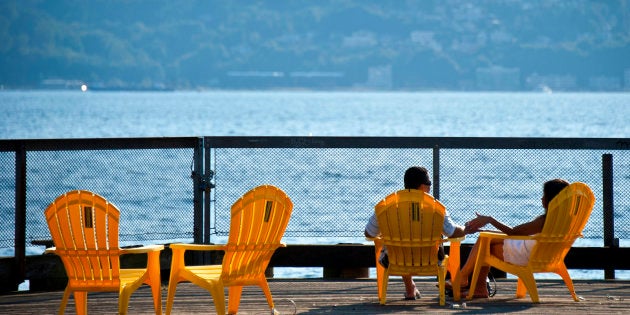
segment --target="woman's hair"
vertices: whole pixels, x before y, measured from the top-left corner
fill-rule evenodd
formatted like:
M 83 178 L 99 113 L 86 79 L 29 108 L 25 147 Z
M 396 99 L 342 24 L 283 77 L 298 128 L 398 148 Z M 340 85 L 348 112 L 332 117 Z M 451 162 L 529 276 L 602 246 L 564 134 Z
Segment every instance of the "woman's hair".
M 544 183 L 543 190 L 543 195 L 546 199 L 549 204 L 564 188 L 565 188 L 570 185 L 566 180 L 560 179 L 554 179 L 548 181 Z

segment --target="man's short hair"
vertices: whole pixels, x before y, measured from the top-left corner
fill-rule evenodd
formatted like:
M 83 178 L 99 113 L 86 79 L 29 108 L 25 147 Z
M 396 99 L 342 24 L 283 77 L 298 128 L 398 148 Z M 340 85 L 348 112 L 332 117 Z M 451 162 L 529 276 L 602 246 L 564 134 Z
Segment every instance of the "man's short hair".
M 418 189 L 422 184 L 430 186 L 431 182 L 427 169 L 423 167 L 413 166 L 406 170 L 404 177 L 404 185 L 405 189 Z

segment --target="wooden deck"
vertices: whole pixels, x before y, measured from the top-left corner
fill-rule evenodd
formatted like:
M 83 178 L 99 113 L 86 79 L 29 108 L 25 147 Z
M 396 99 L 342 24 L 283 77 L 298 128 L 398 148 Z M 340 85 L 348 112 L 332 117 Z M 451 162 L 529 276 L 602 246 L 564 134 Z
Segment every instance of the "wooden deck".
M 425 312 L 432 313 L 479 313 L 558 314 L 630 314 L 630 281 L 580 280 L 575 281 L 576 291 L 584 299 L 580 302 L 573 302 L 562 280 L 539 280 L 538 285 L 541 303 L 533 305 L 529 299 L 514 299 L 515 280 L 503 279 L 497 281 L 498 294 L 490 299 L 478 299 L 456 303 L 447 297 L 447 305 L 439 306 L 437 296 L 436 282 L 428 278 L 420 278 L 415 281 L 424 296 L 418 301 L 403 301 L 403 285 L 399 278 L 393 278 L 389 285 L 388 304 L 382 307 L 378 302 L 376 295 L 376 281 L 372 279 L 341 280 L 303 279 L 274 279 L 269 281 L 277 309 L 282 314 L 414 314 Z M 22 292 L 0 295 L 0 314 L 56 314 L 62 295 L 62 290 L 51 292 Z M 189 283 L 179 283 L 174 305 L 173 314 L 215 314 L 214 306 L 210 295 L 205 291 Z M 256 287 L 245 287 L 243 293 L 239 314 L 270 314 L 261 290 Z M 89 314 L 115 314 L 117 310 L 117 293 L 89 293 Z M 149 288 L 145 285 L 133 294 L 129 307 L 129 314 L 153 314 L 152 301 Z M 72 298 L 65 314 L 75 314 Z M 166 286 L 162 290 L 164 307 L 166 295 Z

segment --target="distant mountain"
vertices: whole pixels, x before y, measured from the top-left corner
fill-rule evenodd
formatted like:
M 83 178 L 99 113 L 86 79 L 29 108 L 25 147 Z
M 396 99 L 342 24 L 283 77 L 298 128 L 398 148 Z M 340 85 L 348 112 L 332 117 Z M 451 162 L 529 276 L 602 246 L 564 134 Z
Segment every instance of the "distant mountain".
M 72 88 L 84 84 L 93 89 L 336 89 L 479 90 L 630 90 L 630 1 L 550 0 L 408 1 L 356 0 L 281 1 L 157 0 L 114 1 L 108 0 L 0 0 L 0 88 Z

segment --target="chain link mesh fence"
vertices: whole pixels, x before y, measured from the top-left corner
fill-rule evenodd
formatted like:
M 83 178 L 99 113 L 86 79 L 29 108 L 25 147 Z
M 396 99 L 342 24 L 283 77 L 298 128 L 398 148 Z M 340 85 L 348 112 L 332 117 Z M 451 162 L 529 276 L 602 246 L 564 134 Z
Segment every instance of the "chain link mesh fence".
M 16 184 L 15 177 L 16 172 L 15 167 L 15 152 L 8 151 L 10 152 L 0 152 L 0 256 L 9 256 L 13 255 L 12 248 L 14 244 L 15 234 L 15 182 Z M 4 247 L 6 250 L 2 250 Z
M 229 213 L 231 204 L 246 191 L 259 184 L 273 184 L 284 190 L 294 202 L 294 211 L 284 238 L 289 243 L 304 243 L 331 244 L 343 242 L 364 242 L 363 230 L 375 204 L 390 193 L 403 188 L 403 174 L 408 167 L 414 165 L 426 166 L 433 175 L 433 149 L 404 148 L 400 149 L 344 148 L 217 148 L 213 151 L 216 188 L 214 190 L 216 236 L 223 237 L 229 232 Z M 543 182 L 555 178 L 585 182 L 591 187 L 598 199 L 582 239 L 576 245 L 603 246 L 602 181 L 602 154 L 610 152 L 597 150 L 533 149 L 440 149 L 439 156 L 440 199 L 446 206 L 455 222 L 462 224 L 475 216 L 475 212 L 490 215 L 511 226 L 526 222 L 544 212 L 541 201 Z M 630 208 L 630 170 L 627 151 L 615 151 L 614 159 L 615 236 L 624 240 L 630 239 L 628 227 Z
M 222 148 L 215 150 L 215 167 L 216 233 L 220 236 L 229 233 L 229 213 L 231 204 L 246 191 L 257 185 L 268 184 L 277 186 L 285 191 L 294 202 L 294 210 L 285 234 L 285 239 L 300 243 L 334 243 L 352 240 L 363 236 L 363 229 L 375 204 L 389 192 L 403 188 L 402 175 L 409 165 L 432 165 L 432 151 L 424 149 L 405 150 L 389 149 L 345 149 L 297 148 L 239 149 Z
M 455 222 L 462 224 L 474 217 L 475 211 L 493 216 L 511 226 L 522 223 L 543 212 L 540 200 L 544 181 L 557 177 L 587 183 L 593 190 L 597 199 L 592 215 L 577 246 L 603 246 L 602 179 L 602 154 L 613 153 L 615 233 L 623 248 L 630 245 L 630 154 L 628 150 L 449 148 L 439 149 L 439 169 L 434 169 L 434 150 L 430 148 L 349 148 L 336 146 L 314 148 L 296 142 L 286 147 L 211 147 L 211 168 L 215 173 L 212 181 L 216 186 L 211 192 L 211 242 L 220 242 L 229 232 L 230 206 L 243 194 L 256 185 L 272 184 L 286 191 L 296 205 L 284 239 L 288 244 L 315 244 L 364 243 L 363 230 L 376 202 L 393 192 L 403 188 L 403 174 L 410 165 L 426 166 L 432 175 L 439 177 L 439 198 L 447 207 Z M 32 241 L 50 238 L 43 214 L 45 207 L 59 195 L 68 190 L 85 189 L 101 194 L 121 209 L 121 245 L 192 241 L 194 226 L 193 183 L 191 177 L 194 154 L 194 148 L 135 148 L 116 147 L 95 149 L 88 145 L 83 149 L 80 144 L 71 150 L 57 150 L 52 146 L 44 150 L 27 150 L 26 241 L 27 247 Z M 0 256 L 11 256 L 15 240 L 16 155 L 13 150 L 0 151 Z M 341 145 L 353 145 L 366 139 L 343 139 Z M 44 249 L 40 246 L 26 250 L 30 254 L 40 253 Z
M 592 214 L 583 232 L 584 237 L 576 241 L 576 246 L 603 246 L 602 163 L 602 155 L 609 152 L 596 150 L 520 149 L 472 149 L 464 150 L 450 149 L 441 151 L 441 200 L 450 208 L 453 218 L 458 222 L 464 222 L 473 218 L 476 212 L 494 217 L 510 226 L 526 222 L 544 213 L 542 205 L 543 183 L 554 178 L 561 178 L 571 182 L 584 182 L 591 187 L 597 199 Z M 630 238 L 630 232 L 626 226 L 630 216 L 620 214 L 628 213 L 630 206 L 627 196 L 630 191 L 627 151 L 614 152 L 616 169 L 615 174 L 615 211 L 616 215 L 615 230 L 616 237 L 626 239 Z
M 27 188 L 26 205 L 26 237 L 27 253 L 33 254 L 43 252 L 43 246 L 30 246 L 33 241 L 51 239 L 43 213 L 47 206 L 58 196 L 68 191 L 79 189 L 89 190 L 101 195 L 120 209 L 121 213 L 119 232 L 121 246 L 158 243 L 166 241 L 182 239 L 189 241 L 193 236 L 193 185 L 191 177 L 191 165 L 193 158 L 193 148 L 145 149 L 115 149 L 93 150 L 84 150 L 77 149 L 62 151 L 27 151 L 26 184 Z M 9 169 L 8 165 L 15 165 L 14 154 L 3 152 L 0 156 L 2 160 L 2 190 L 1 201 L 2 227 L 0 234 L 0 248 L 13 248 L 15 232 L 15 171 L 4 172 Z

